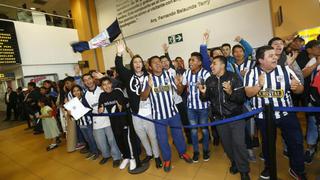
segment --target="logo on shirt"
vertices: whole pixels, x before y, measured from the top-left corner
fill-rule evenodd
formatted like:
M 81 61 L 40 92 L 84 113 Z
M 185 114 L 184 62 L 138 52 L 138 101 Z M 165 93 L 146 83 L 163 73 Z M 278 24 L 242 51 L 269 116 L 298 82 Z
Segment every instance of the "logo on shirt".
M 284 80 L 284 76 L 280 75 L 276 77 L 277 82 L 283 82 Z
M 154 89 L 152 90 L 156 93 L 166 92 L 170 91 L 171 87 L 170 85 L 161 85 L 157 87 L 152 88 Z
M 284 91 L 282 89 L 278 90 L 267 89 L 259 91 L 259 94 L 258 92 L 257 97 L 264 98 L 283 98 L 284 96 Z

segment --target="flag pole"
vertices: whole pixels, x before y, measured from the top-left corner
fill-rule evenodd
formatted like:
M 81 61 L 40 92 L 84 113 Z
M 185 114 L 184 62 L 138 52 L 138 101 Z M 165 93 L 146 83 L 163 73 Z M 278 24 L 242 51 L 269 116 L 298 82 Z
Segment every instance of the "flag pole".
M 124 36 L 123 33 L 122 29 L 119 23 L 120 22 L 118 22 L 121 33 L 121 36 L 123 40 L 126 47 L 128 47 Z M 117 19 L 117 18 L 116 17 L 116 19 Z

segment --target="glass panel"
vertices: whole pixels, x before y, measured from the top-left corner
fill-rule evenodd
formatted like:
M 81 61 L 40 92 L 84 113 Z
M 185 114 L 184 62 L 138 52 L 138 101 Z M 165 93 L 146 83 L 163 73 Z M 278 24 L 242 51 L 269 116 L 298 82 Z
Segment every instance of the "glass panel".
M 62 16 L 48 13 L 20 8 L 3 4 L 0 4 L 0 19 L 7 19 L 15 21 L 27 22 L 30 23 L 46 25 L 53 26 L 69 28 L 74 28 L 74 23 L 73 19 L 65 16 Z

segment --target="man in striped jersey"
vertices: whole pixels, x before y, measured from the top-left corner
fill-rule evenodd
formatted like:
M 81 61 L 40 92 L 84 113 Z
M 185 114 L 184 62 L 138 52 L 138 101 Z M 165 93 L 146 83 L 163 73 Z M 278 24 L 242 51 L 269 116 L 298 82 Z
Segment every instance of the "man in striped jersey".
M 168 140 L 167 126 L 170 126 L 172 137 L 175 145 L 180 156 L 180 158 L 184 159 L 187 163 L 192 163 L 191 159 L 186 153 L 186 145 L 182 130 L 182 126 L 179 114 L 173 99 L 173 95 L 176 90 L 176 86 L 174 78 L 166 71 L 164 71 L 161 62 L 160 58 L 157 56 L 152 56 L 148 61 L 149 67 L 153 74 L 145 78 L 144 84 L 142 90 L 141 97 L 143 101 L 149 97 L 150 97 L 152 112 L 152 118 L 156 120 L 155 125 L 158 143 L 159 144 L 164 162 L 164 171 L 168 173 L 171 169 L 171 153 L 170 146 Z
M 232 54 L 235 60 L 235 65 L 238 69 L 242 77 L 249 71 L 247 70 L 249 70 L 254 67 L 255 63 L 256 62 L 252 60 L 252 55 L 245 57 L 245 52 L 244 47 L 240 46 L 242 45 L 237 44 L 232 47 Z
M 191 58 L 189 62 L 190 69 L 185 72 L 177 85 L 182 89 L 187 88 L 188 97 L 187 101 L 188 113 L 188 118 L 191 125 L 204 124 L 208 124 L 208 102 L 202 102 L 200 98 L 200 92 L 198 88 L 198 84 L 203 84 L 210 75 L 208 71 L 202 68 L 202 55 L 196 51 L 191 54 Z M 209 146 L 209 134 L 208 127 L 204 127 L 200 129 L 202 129 L 203 137 L 203 160 L 208 161 L 210 157 Z M 191 131 L 192 141 L 194 153 L 193 156 L 193 161 L 197 163 L 199 159 L 198 132 L 198 128 L 193 128 Z
M 254 109 L 263 107 L 266 104 L 272 104 L 276 107 L 291 107 L 292 103 L 291 92 L 296 93 L 302 93 L 304 88 L 295 74 L 288 66 L 283 66 L 277 65 L 277 58 L 274 49 L 270 46 L 259 47 L 256 53 L 257 65 L 247 73 L 244 79 L 244 83 L 246 95 L 250 98 Z M 274 114 L 276 124 L 281 130 L 283 138 L 288 147 L 288 153 L 290 161 L 290 166 L 289 173 L 296 179 L 306 179 L 304 169 L 304 163 L 303 140 L 300 124 L 295 113 L 292 113 L 275 111 Z M 263 179 L 268 179 L 270 178 L 268 166 L 269 163 L 268 148 L 265 143 L 267 138 L 266 135 L 266 127 L 265 118 L 261 112 L 256 118 L 256 123 L 262 134 L 262 149 L 265 160 L 265 168 L 260 176 Z

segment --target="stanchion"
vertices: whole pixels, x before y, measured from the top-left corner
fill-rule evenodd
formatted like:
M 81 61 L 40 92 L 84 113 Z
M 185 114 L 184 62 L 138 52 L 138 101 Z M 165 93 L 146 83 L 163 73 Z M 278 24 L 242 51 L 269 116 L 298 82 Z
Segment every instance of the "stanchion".
M 266 104 L 264 110 L 264 117 L 265 117 L 267 141 L 266 143 L 268 147 L 268 150 L 267 150 L 269 158 L 268 165 L 270 175 L 270 179 L 273 180 L 277 180 L 277 170 L 276 151 L 276 127 L 273 112 L 273 108 L 272 104 Z

